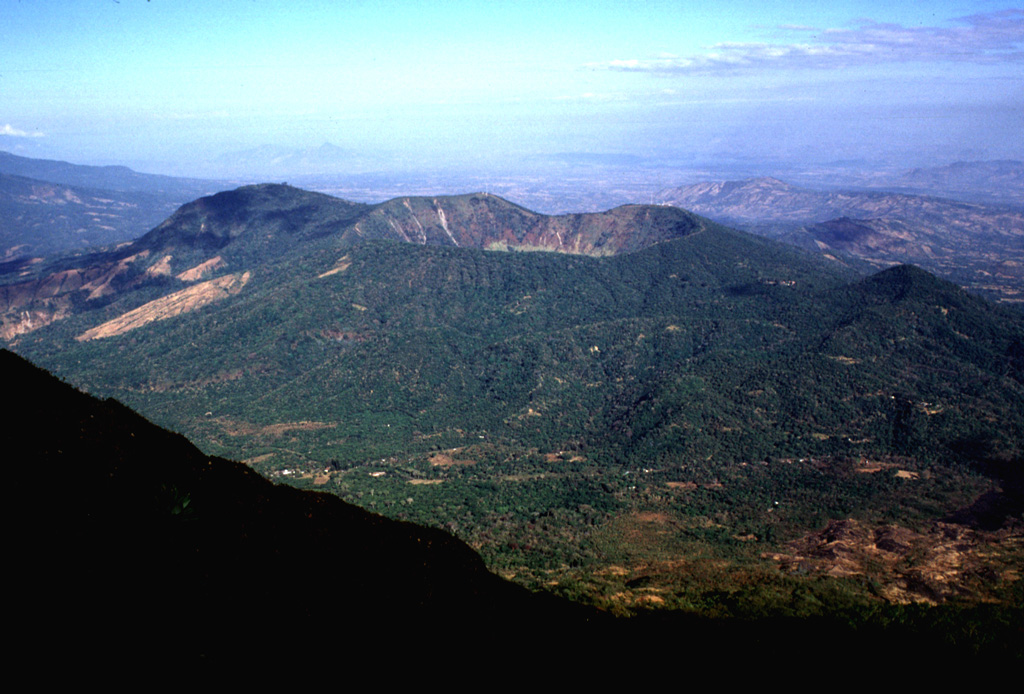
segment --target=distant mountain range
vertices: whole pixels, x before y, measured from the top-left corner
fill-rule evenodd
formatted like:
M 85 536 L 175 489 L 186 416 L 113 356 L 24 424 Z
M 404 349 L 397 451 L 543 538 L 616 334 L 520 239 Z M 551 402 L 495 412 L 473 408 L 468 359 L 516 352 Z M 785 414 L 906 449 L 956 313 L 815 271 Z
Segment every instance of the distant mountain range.
M 491 568 L 522 583 L 625 612 L 660 605 L 738 615 L 749 609 L 816 615 L 827 605 L 859 610 L 876 601 L 1009 600 L 1019 553 L 1024 407 L 1024 315 L 987 302 L 912 266 L 896 266 L 863 279 L 841 265 L 668 206 L 627 206 L 602 213 L 549 217 L 486 194 L 404 198 L 367 206 L 279 185 L 260 184 L 190 202 L 146 235 L 118 249 L 7 267 L 1 283 L 5 336 L 12 348 L 89 392 L 116 397 L 213 453 L 244 461 L 269 477 L 333 493 L 376 512 L 447 528 L 480 552 Z M 946 536 L 959 538 L 941 557 L 929 549 Z M 952 555 L 961 569 L 954 579 L 941 568 Z M 733 599 L 761 585 L 754 601 Z
M 755 178 L 738 181 L 704 182 L 661 192 L 659 200 L 700 213 L 720 222 L 817 251 L 855 259 L 877 268 L 900 263 L 914 263 L 996 300 L 1024 305 L 1024 209 L 960 202 L 938 198 L 883 192 L 843 191 L 819 191 L 796 187 L 773 178 Z
M 127 241 L 140 235 L 177 207 L 176 202 L 145 193 L 128 193 L 70 186 L 0 173 L 0 259 L 7 261 L 19 258 L 54 254 Z
M 917 168 L 889 178 L 883 185 L 890 188 L 913 193 L 986 203 L 1024 206 L 1024 162 L 1016 160 L 998 160 L 994 161 L 962 161 L 942 166 Z
M 799 188 L 768 177 L 729 182 L 703 183 L 663 192 L 660 199 L 723 222 L 839 258 L 865 271 L 903 262 L 913 262 L 990 298 L 1019 304 L 1024 296 L 1024 268 L 1020 252 L 1024 215 L 1021 208 L 1000 207 L 890 192 L 820 191 Z M 0 151 L 0 261 L 65 252 L 132 240 L 160 223 L 182 203 L 227 185 L 214 182 L 144 174 L 119 166 L 89 167 L 58 161 L 29 159 Z M 382 190 L 403 190 L 401 178 L 378 172 L 356 174 L 354 153 L 326 142 L 319 147 L 303 149 L 268 146 L 223 155 L 223 166 L 241 166 L 258 179 L 274 175 L 298 178 L 319 191 L 345 191 L 337 172 L 345 171 L 353 193 L 380 200 Z M 1024 164 L 1005 162 L 966 162 L 869 180 L 870 185 L 888 184 L 901 190 L 946 190 L 976 200 L 1013 202 L 1016 190 L 1024 190 Z M 378 212 L 398 235 L 417 241 L 425 221 L 424 233 L 445 233 L 430 211 L 393 209 Z M 498 176 L 495 183 L 537 203 L 557 206 L 553 199 L 566 194 L 537 188 L 536 182 Z M 628 165 L 628 158 L 571 153 L 552 155 L 568 167 L 565 173 L 572 180 L 572 167 L 589 167 L 592 163 Z M 608 194 L 573 192 L 582 209 L 602 209 L 593 203 Z M 560 227 L 554 231 L 555 241 L 564 234 Z
M 94 246 L 119 243 L 137 238 L 164 219 L 184 202 L 217 190 L 220 186 L 214 182 L 139 173 L 120 166 L 83 166 L 60 161 L 31 159 L 0 151 L 0 261 L 79 250 Z
M 0 151 L 0 173 L 46 181 L 63 185 L 122 192 L 158 194 L 181 199 L 183 202 L 211 192 L 211 181 L 136 172 L 124 166 L 93 166 L 73 164 L 64 161 L 28 158 Z

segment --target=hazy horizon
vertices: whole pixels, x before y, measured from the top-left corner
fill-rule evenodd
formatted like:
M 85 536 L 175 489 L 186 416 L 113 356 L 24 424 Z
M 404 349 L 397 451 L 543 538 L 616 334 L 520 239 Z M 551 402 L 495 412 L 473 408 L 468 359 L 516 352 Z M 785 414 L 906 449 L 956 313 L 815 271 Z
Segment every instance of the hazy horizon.
M 528 172 L 580 165 L 699 169 L 712 164 L 746 170 L 829 165 L 913 167 L 976 159 L 1024 159 L 1024 10 L 982 0 L 897 6 L 872 0 L 827 6 L 802 2 L 771 3 L 733 0 L 709 8 L 679 4 L 450 2 L 425 4 L 230 1 L 211 3 L 127 0 L 100 2 L 43 1 L 7 5 L 2 40 L 0 148 L 17 154 L 95 164 L 118 163 L 153 172 L 201 176 L 245 175 L 241 153 L 274 158 L 267 146 L 303 150 L 334 144 L 323 164 L 353 171 L 402 170 Z

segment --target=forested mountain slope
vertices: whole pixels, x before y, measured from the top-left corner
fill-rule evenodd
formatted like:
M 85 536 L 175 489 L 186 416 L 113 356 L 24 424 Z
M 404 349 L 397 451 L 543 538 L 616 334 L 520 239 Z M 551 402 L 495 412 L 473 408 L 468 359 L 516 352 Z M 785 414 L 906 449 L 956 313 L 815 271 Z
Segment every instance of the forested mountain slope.
M 634 252 L 611 255 L 495 252 L 455 245 L 444 229 L 457 239 L 512 238 L 530 247 L 550 237 L 529 227 L 564 230 L 567 218 L 545 218 L 481 196 L 398 201 L 371 208 L 278 186 L 260 186 L 196 202 L 103 265 L 48 267 L 5 287 L 62 285 L 45 301 L 66 301 L 65 315 L 44 327 L 15 334 L 12 347 L 89 392 L 116 397 L 215 454 L 242 460 L 269 476 L 336 493 L 368 508 L 449 529 L 481 551 L 490 566 L 530 586 L 555 586 L 564 594 L 627 610 L 650 603 L 692 609 L 732 609 L 710 588 L 763 582 L 783 603 L 815 577 L 840 575 L 850 600 L 946 601 L 968 596 L 1007 600 L 1020 554 L 1020 461 L 1024 437 L 1024 318 L 905 265 L 860 279 L 806 253 L 668 208 L 625 208 L 610 217 L 641 226 L 609 238 L 599 216 L 580 216 L 578 240 L 648 239 Z M 395 241 L 388 205 L 438 221 L 426 244 Z M 824 528 L 849 521 L 862 539 L 821 560 Z M 964 567 L 951 582 L 930 551 L 948 531 L 958 538 L 954 554 Z M 897 532 L 910 534 L 881 559 L 873 535 Z M 703 554 L 707 560 L 687 574 L 671 567 Z M 497 224 L 498 211 L 524 226 Z M 21 311 L 46 304 L 31 296 Z

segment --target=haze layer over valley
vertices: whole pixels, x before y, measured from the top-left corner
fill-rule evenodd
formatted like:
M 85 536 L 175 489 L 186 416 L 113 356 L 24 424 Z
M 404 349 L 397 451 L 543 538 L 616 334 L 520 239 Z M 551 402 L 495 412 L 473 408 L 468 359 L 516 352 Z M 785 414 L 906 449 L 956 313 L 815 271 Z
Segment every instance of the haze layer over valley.
M 382 190 L 370 203 L 402 195 L 491 191 L 542 212 L 601 211 L 683 183 L 772 175 L 798 185 L 875 186 L 917 169 L 932 170 L 962 162 L 1023 160 L 1020 56 L 1023 11 L 978 0 L 951 0 L 904 8 L 877 2 L 769 5 L 731 0 L 712 13 L 695 6 L 656 2 L 630 6 L 595 6 L 573 0 L 542 4 L 426 3 L 413 8 L 384 3 L 294 8 L 228 0 L 211 9 L 202 3 L 102 3 L 97 6 L 49 0 L 12 6 L 3 24 L 4 111 L 0 118 L 0 150 L 37 158 L 126 165 L 141 171 L 251 183 L 277 180 L 313 188 L 302 176 L 335 176 L 324 184 Z M 538 204 L 563 182 L 607 197 L 587 207 L 578 198 L 556 207 Z

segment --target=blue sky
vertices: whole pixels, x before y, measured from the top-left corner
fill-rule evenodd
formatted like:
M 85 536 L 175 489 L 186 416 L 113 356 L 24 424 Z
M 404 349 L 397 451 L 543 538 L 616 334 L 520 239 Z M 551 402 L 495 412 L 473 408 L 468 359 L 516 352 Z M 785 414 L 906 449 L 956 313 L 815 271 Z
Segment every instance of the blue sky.
M 845 159 L 884 163 L 946 163 L 957 159 L 1024 158 L 1024 9 L 1001 2 L 973 1 L 815 3 L 733 0 L 714 3 L 666 2 L 347 2 L 240 0 L 4 0 L 0 33 L 0 149 L 91 162 L 200 162 L 222 153 L 267 144 L 308 148 L 328 141 L 362 156 L 443 165 L 514 166 L 517 161 L 551 152 L 593 152 L 682 161 L 734 158 L 810 164 Z

